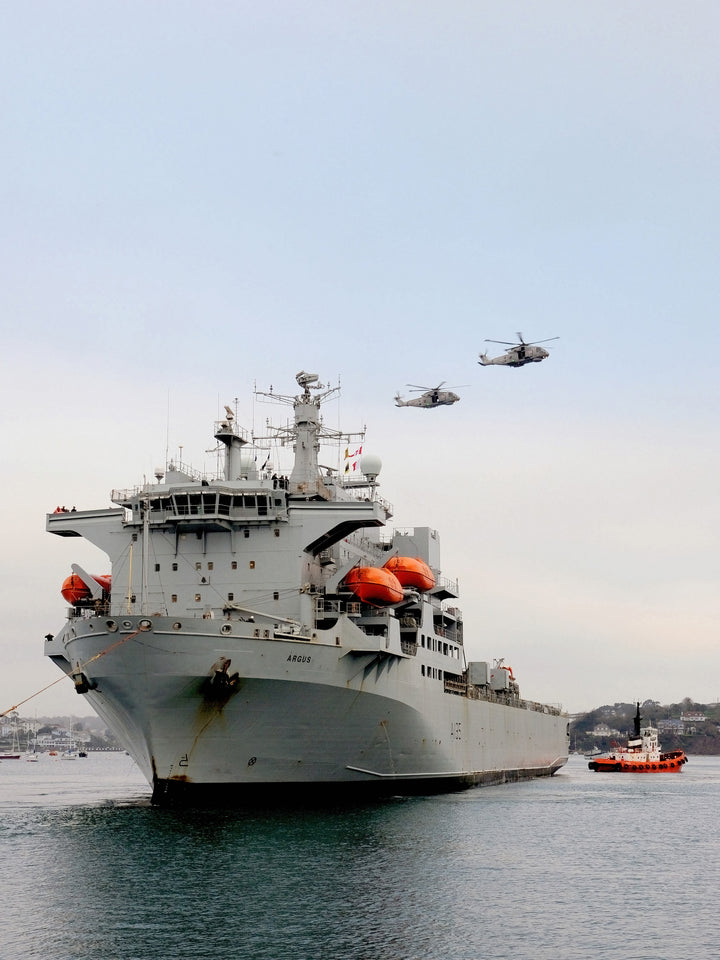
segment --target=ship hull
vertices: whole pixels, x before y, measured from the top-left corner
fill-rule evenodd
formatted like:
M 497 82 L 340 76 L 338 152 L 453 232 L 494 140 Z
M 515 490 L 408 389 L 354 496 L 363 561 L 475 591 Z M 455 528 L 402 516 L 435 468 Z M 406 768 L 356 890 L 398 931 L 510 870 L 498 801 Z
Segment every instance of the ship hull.
M 589 763 L 588 768 L 596 772 L 607 772 L 612 773 L 616 772 L 627 773 L 678 773 L 682 771 L 683 765 L 688 761 L 683 752 L 679 752 L 669 757 L 656 758 L 644 762 L 612 757 L 598 759 Z
M 71 622 L 45 650 L 69 674 L 75 669 L 85 696 L 138 764 L 153 789 L 155 803 L 201 803 L 286 795 L 290 798 L 428 792 L 551 775 L 567 761 L 567 719 L 546 707 L 450 694 L 437 679 L 418 679 L 419 668 L 412 657 L 389 656 L 382 649 L 350 649 L 347 644 L 222 636 L 215 621 L 207 621 L 207 630 L 178 630 L 165 618 L 125 620 L 125 632 L 108 633 L 101 617 Z M 213 666 L 221 658 L 231 662 L 219 685 L 213 679 Z

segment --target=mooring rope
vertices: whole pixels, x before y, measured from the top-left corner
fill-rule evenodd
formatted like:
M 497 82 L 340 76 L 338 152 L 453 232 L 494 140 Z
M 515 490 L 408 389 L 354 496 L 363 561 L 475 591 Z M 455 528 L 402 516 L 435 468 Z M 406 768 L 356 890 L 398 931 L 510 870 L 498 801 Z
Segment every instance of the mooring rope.
M 65 674 L 41 688 L 24 699 L 0 713 L 0 718 L 5 716 L 15 711 L 21 706 L 33 699 L 63 680 L 71 677 L 71 674 L 78 671 L 82 671 L 90 664 L 108 653 L 112 650 L 136 636 L 143 631 L 138 629 L 132 633 L 114 642 L 104 650 L 93 656 L 70 673 Z

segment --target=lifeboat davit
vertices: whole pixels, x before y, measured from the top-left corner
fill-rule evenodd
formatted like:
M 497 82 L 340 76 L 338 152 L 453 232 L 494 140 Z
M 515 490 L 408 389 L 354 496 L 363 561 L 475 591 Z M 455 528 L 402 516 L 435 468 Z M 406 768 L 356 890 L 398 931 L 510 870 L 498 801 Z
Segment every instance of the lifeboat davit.
M 403 599 L 403 590 L 399 579 L 391 572 L 383 568 L 367 567 L 355 567 L 348 573 L 343 582 L 361 601 L 378 605 L 397 603 Z
M 92 599 L 92 593 L 90 589 L 78 574 L 73 573 L 64 580 L 61 589 L 61 594 L 67 603 L 75 605 Z M 111 575 L 92 575 L 94 580 L 100 585 L 104 592 L 109 592 L 111 587 Z
M 383 569 L 387 570 L 394 574 L 403 587 L 412 587 L 423 592 L 431 590 L 435 585 L 436 581 L 431 569 L 421 558 L 394 556 L 387 561 Z

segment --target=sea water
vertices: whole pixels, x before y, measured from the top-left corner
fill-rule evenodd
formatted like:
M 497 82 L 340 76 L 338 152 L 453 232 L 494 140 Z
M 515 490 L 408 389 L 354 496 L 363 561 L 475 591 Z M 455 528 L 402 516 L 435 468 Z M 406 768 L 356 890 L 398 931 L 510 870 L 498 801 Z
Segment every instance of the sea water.
M 395 798 L 369 803 L 292 808 L 292 803 L 244 810 L 165 810 L 150 806 L 148 786 L 126 754 L 92 754 L 78 760 L 2 761 L 0 765 L 0 866 L 2 870 L 2 924 L 0 956 L 17 960 L 240 960 L 565 960 L 679 960 L 720 956 L 717 898 L 720 876 L 717 824 L 720 758 L 693 757 L 680 774 L 600 774 L 589 771 L 585 758 L 575 757 L 553 778 L 426 797 Z

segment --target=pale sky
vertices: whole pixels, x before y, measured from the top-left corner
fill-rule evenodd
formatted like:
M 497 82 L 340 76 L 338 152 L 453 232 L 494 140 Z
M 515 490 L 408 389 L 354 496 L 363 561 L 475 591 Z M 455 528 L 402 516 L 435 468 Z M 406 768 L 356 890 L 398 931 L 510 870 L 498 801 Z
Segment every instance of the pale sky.
M 27 0 L 0 9 L 0 272 L 3 306 L 2 442 L 4 479 L 0 712 L 61 676 L 43 656 L 43 635 L 59 631 L 67 608 L 58 591 L 73 562 L 107 573 L 104 557 L 84 542 L 45 534 L 45 514 L 56 506 L 110 507 L 109 491 L 138 484 L 182 444 L 185 461 L 209 466 L 213 421 L 224 403 L 239 400 L 239 421 L 249 428 L 271 412 L 252 405 L 252 385 L 292 392 L 301 367 L 344 385 L 337 414 L 346 430 L 368 424 L 366 448 L 382 456 L 381 493 L 394 504 L 397 526 L 430 525 L 440 531 L 445 575 L 461 581 L 467 659 L 506 657 L 525 696 L 579 711 L 616 701 L 720 698 L 720 613 L 718 397 L 720 8 L 716 1 L 384 0 L 225 2 L 76 0 L 68 4 Z M 477 365 L 485 338 L 512 340 L 519 330 L 530 340 L 558 336 L 547 361 L 517 370 Z M 430 411 L 395 408 L 392 397 L 409 382 L 432 385 L 444 380 L 463 397 L 456 406 Z M 92 712 L 65 680 L 21 707 L 21 715 Z

